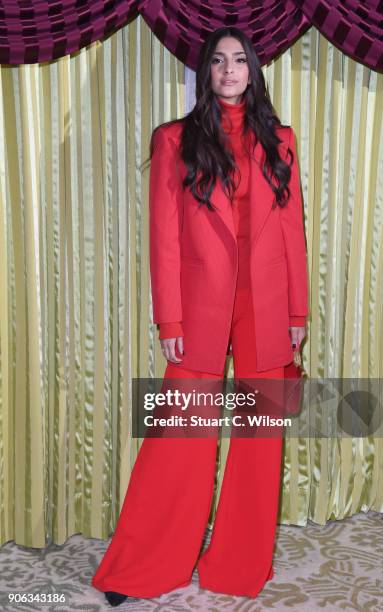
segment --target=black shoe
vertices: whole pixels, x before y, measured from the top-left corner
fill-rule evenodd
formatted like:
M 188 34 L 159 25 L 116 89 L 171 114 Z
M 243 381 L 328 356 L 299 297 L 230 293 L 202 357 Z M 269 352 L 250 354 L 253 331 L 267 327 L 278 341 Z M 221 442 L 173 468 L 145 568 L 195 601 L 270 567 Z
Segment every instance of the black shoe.
M 127 599 L 128 597 L 127 595 L 121 594 L 117 592 L 109 591 L 105 591 L 105 596 L 107 600 L 110 604 L 111 605 L 115 607 L 119 605 Z

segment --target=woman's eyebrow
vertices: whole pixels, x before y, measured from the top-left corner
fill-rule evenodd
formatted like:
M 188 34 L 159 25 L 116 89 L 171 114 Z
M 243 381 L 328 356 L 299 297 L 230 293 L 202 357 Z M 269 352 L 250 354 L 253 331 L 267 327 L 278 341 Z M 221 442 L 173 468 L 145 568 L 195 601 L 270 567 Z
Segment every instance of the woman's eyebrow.
M 232 55 L 245 54 L 245 51 L 236 51 L 238 52 L 233 52 Z M 223 52 L 217 51 L 213 53 L 216 55 L 227 55 Z

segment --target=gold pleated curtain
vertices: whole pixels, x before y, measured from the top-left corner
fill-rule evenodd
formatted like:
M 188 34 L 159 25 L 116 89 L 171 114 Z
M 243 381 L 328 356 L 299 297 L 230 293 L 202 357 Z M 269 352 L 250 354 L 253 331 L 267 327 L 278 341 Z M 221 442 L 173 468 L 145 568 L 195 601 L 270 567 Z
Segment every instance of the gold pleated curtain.
M 162 377 L 165 367 L 151 313 L 148 243 L 148 170 L 142 172 L 141 164 L 148 158 L 150 133 L 157 124 L 185 113 L 185 69 L 154 36 L 140 16 L 106 40 L 52 63 L 0 68 L 0 262 L 0 544 L 11 539 L 24 546 L 43 547 L 49 537 L 59 545 L 76 532 L 88 537 L 108 538 L 115 526 L 141 440 L 131 437 L 131 378 Z M 381 377 L 383 361 L 382 281 L 383 199 L 382 76 L 348 59 L 311 28 L 294 46 L 264 70 L 272 98 L 283 122 L 293 125 L 298 138 L 309 257 L 311 318 L 303 354 L 305 368 L 312 377 Z M 382 472 L 383 450 L 381 437 L 345 440 L 309 439 L 286 440 L 280 522 L 304 525 L 308 518 L 320 523 L 371 508 L 383 512 Z M 222 440 L 215 501 L 221 484 L 228 440 Z

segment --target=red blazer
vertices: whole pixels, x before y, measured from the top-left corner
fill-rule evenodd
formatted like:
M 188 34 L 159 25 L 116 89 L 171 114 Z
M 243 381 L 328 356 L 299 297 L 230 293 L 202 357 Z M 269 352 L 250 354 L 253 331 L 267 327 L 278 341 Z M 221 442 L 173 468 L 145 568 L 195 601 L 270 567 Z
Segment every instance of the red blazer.
M 210 198 L 217 210 L 211 212 L 205 205 L 199 206 L 188 188 L 182 191 L 182 181 L 187 171 L 178 151 L 182 127 L 181 122 L 159 126 L 153 133 L 153 153 L 150 170 L 149 197 L 150 219 L 150 267 L 154 324 L 182 321 L 184 352 L 182 362 L 173 366 L 222 375 L 227 352 L 233 310 L 238 262 L 237 243 L 230 201 L 218 180 Z M 250 167 L 250 195 L 253 212 L 251 216 L 251 260 L 250 264 L 256 339 L 256 355 L 259 372 L 288 364 L 294 359 L 289 329 L 295 318 L 308 315 L 308 284 L 307 263 L 299 172 L 294 133 L 290 126 L 277 127 L 277 134 L 282 142 L 278 145 L 281 157 L 287 161 L 287 146 L 293 151 L 294 158 L 289 185 L 291 196 L 286 208 L 272 207 L 274 194 L 261 171 L 264 153 L 262 146 L 258 141 Z

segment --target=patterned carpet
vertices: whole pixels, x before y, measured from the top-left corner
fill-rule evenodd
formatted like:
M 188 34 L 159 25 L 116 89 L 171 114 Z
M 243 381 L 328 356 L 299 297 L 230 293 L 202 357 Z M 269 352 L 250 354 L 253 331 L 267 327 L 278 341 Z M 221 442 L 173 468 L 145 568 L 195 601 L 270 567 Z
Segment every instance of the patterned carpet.
M 360 611 L 383 612 L 383 514 L 369 511 L 341 521 L 333 521 L 322 527 L 310 522 L 306 527 L 278 525 L 274 564 L 275 576 L 265 587 L 256 599 L 219 595 L 199 588 L 197 571 L 194 570 L 192 585 L 152 599 L 120 605 L 117 609 L 122 612 L 128 610 L 136 612 L 159 611 L 165 612 L 206 611 L 218 612 L 225 611 L 257 612 L 269 609 L 278 611 L 355 610 Z M 9 541 L 0 548 L 0 611 L 39 610 L 59 612 L 78 610 L 98 611 L 115 609 L 108 605 L 102 593 L 90 586 L 91 578 L 107 546 L 105 541 L 74 535 L 62 546 L 50 545 L 43 550 L 26 548 Z M 65 603 L 9 603 L 8 596 L 12 593 L 47 593 L 53 601 L 53 594 L 65 596 Z M 209 538 L 208 534 L 203 544 L 206 548 Z

